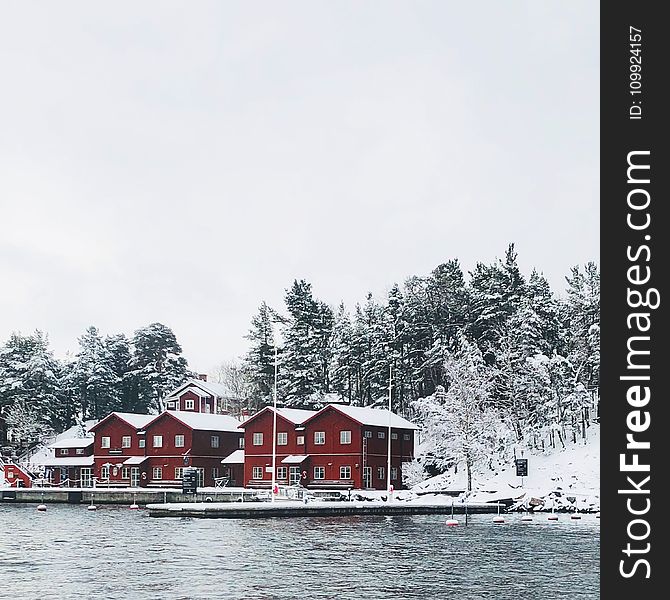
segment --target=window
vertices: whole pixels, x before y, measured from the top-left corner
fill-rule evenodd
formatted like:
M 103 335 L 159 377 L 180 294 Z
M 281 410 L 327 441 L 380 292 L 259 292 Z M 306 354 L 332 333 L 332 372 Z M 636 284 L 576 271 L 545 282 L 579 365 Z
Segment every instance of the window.
M 252 478 L 256 480 L 260 480 L 263 479 L 263 469 L 264 468 L 255 466 L 252 470 Z
M 61 449 L 60 450 L 60 454 L 63 455 L 68 455 L 69 453 L 69 449 L 65 448 Z
M 240 449 L 244 449 L 245 445 L 245 439 L 244 437 L 240 437 L 239 440 L 239 447 Z
M 161 448 L 163 445 L 163 440 L 162 435 L 154 435 L 153 438 L 153 447 L 156 448 Z
M 143 438 L 140 438 L 138 441 L 138 447 L 141 448 L 145 448 L 146 442 L 147 441 Z
M 167 402 L 167 408 L 168 410 L 172 410 L 175 409 L 175 402 Z
M 84 454 L 84 450 L 83 448 L 80 448 L 76 449 L 76 454 L 78 455 L 82 455 Z
M 204 412 L 206 413 L 210 413 L 211 411 L 209 403 L 205 403 L 205 407 L 204 405 L 205 410 Z
M 351 467 L 349 466 L 341 466 L 340 469 L 340 479 L 343 480 L 347 480 L 351 479 Z
M 175 435 L 175 447 L 184 447 L 184 435 Z
M 122 467 L 121 478 L 125 480 L 129 479 L 129 475 L 130 471 L 129 467 Z
M 378 479 L 379 479 L 383 480 L 385 477 L 385 467 L 377 467 L 377 471 Z
M 162 467 L 153 467 L 152 474 L 152 479 L 157 480 L 161 480 L 162 478 Z
M 372 431 L 366 430 L 364 432 L 364 437 L 367 438 L 372 438 Z
M 108 436 L 105 436 L 101 437 L 101 448 L 110 448 L 110 437 Z
M 194 408 L 194 400 L 192 399 L 186 399 L 185 402 L 185 410 L 193 410 Z
M 100 478 L 103 479 L 109 479 L 109 466 L 102 466 L 100 470 Z
M 321 480 L 325 479 L 325 467 L 321 466 L 319 467 L 314 467 L 314 479 L 317 480 Z
M 378 431 L 377 435 L 378 439 L 385 439 L 385 432 L 383 431 Z
M 278 432 L 277 437 L 277 445 L 287 445 L 288 441 L 288 433 L 286 432 Z
M 277 479 L 282 480 L 286 480 L 287 478 L 287 467 L 279 466 L 281 467 L 277 467 Z
M 174 474 L 175 480 L 181 480 L 183 477 L 183 473 L 184 467 L 175 467 L 175 476 Z
M 296 438 L 296 444 L 299 445 L 304 445 L 305 443 L 305 439 L 304 435 L 298 435 Z
M 398 471 L 397 467 L 391 467 L 391 480 L 397 480 Z
M 211 476 L 213 480 L 214 480 L 219 477 L 219 468 L 217 467 L 212 467 L 211 472 Z
M 131 436 L 123 436 L 122 439 L 122 448 L 130 448 L 131 446 Z
M 325 443 L 325 432 L 321 431 L 318 431 L 314 432 L 314 444 L 317 445 L 324 445 Z
M 351 442 L 351 431 L 349 430 L 342 430 L 344 431 L 340 431 L 340 444 L 350 444 Z
M 220 440 L 218 435 L 214 435 L 210 436 L 210 442 L 211 448 L 219 448 L 219 444 Z
M 258 446 L 263 445 L 263 433 L 261 432 L 255 432 L 257 433 L 253 433 L 253 445 Z
M 289 483 L 292 485 L 299 483 L 301 479 L 300 466 L 291 466 L 289 470 Z
M 411 434 L 406 433 L 404 435 L 403 433 L 403 438 L 405 441 L 409 441 L 411 436 L 409 435 Z
M 393 440 L 397 440 L 398 438 L 398 434 L 396 433 L 392 433 L 391 435 L 391 439 Z

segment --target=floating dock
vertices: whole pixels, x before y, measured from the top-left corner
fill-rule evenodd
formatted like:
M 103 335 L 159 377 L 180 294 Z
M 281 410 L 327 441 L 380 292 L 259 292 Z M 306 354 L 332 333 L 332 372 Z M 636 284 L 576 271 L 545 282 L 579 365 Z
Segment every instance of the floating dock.
M 311 502 L 307 503 L 286 501 L 273 502 L 200 503 L 148 504 L 146 507 L 151 517 L 232 518 L 310 517 L 345 516 L 442 514 L 464 514 L 467 508 L 468 514 L 481 513 L 496 513 L 505 509 L 504 505 L 496 503 L 456 504 L 445 503 L 429 504 L 398 501 L 390 502 L 358 501 L 323 502 Z

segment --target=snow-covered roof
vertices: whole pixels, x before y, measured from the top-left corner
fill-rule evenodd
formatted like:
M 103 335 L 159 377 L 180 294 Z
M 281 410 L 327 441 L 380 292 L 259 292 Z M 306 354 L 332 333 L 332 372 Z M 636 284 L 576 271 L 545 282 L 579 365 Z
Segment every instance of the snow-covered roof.
M 60 448 L 86 448 L 90 446 L 94 443 L 94 437 L 88 437 L 86 438 L 71 438 L 59 439 L 53 443 L 49 445 L 49 448 L 57 449 Z
M 381 409 L 366 407 L 355 407 L 347 405 L 333 404 L 326 407 L 321 410 L 326 410 L 332 408 L 345 414 L 363 425 L 383 427 L 390 427 L 401 429 L 419 429 L 416 425 L 396 414 L 391 412 L 387 409 Z
M 193 378 L 185 382 L 170 392 L 166 397 L 166 399 L 175 397 L 190 387 L 198 387 L 206 393 L 205 395 L 212 396 L 224 397 L 229 395 L 227 388 L 223 385 L 218 383 L 208 382 Z
M 315 411 L 300 409 L 282 408 L 278 408 L 276 413 L 295 425 L 299 425 L 317 413 Z M 265 407 L 265 408 L 246 419 L 240 426 L 243 427 L 264 413 L 274 411 L 273 407 Z
M 157 416 L 153 415 L 130 413 L 118 412 L 114 412 L 110 414 L 114 414 L 131 425 L 139 429 L 143 427 L 151 421 Z
M 229 455 L 220 461 L 223 464 L 244 464 L 244 450 L 238 449 L 233 452 Z
M 46 467 L 51 467 L 60 466 L 64 467 L 85 466 L 92 466 L 94 463 L 94 456 L 88 456 L 86 457 L 61 457 L 49 458 L 39 462 L 39 464 Z
M 141 464 L 149 458 L 148 456 L 132 456 L 134 457 L 130 457 L 123 462 L 124 465 L 137 465 Z
M 283 464 L 300 464 L 305 461 L 308 457 L 307 455 L 290 455 L 286 457 L 280 462 Z
M 223 415 L 208 413 L 203 413 L 184 411 L 176 411 L 170 410 L 166 412 L 193 429 L 202 430 L 238 432 L 240 421 L 229 415 Z

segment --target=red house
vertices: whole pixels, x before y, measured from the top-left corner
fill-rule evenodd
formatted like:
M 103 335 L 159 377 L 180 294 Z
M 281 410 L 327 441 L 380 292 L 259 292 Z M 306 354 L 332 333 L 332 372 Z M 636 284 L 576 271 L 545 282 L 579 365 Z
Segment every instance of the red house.
M 33 478 L 27 471 L 10 461 L 5 462 L 1 457 L 0 460 L 0 471 L 2 471 L 2 478 L 4 478 L 4 485 L 12 487 L 32 487 Z
M 148 484 L 148 476 L 145 463 L 147 459 L 146 454 L 146 432 L 143 428 L 156 417 L 155 415 L 113 412 L 88 430 L 95 434 L 94 447 L 94 476 L 99 484 L 123 487 L 137 487 Z
M 220 414 L 227 414 L 228 398 L 225 387 L 221 384 L 206 382 L 206 375 L 202 375 L 200 379 L 191 379 L 186 382 L 168 394 L 164 401 L 167 410 L 187 411 L 194 412 Z
M 281 408 L 277 408 L 276 480 L 279 485 L 292 485 L 306 480 L 307 461 L 305 428 L 301 424 L 315 414 L 315 411 Z M 270 487 L 272 478 L 273 432 L 274 411 L 272 407 L 267 407 L 245 421 L 240 427 L 244 429 L 244 487 Z
M 227 480 L 228 485 L 241 485 L 243 475 L 241 465 L 229 465 L 222 467 L 221 463 L 223 458 L 240 449 L 243 443 L 243 434 L 239 429 L 240 421 L 228 415 L 178 411 L 166 411 L 146 425 L 146 461 L 145 466 L 149 486 L 180 485 L 184 467 L 194 467 L 198 469 L 198 486 L 215 486 Z
M 48 447 L 54 451 L 54 456 L 45 460 L 41 463 L 45 468 L 45 479 L 54 486 L 64 485 L 68 487 L 91 487 L 93 482 L 93 470 L 94 460 L 93 455 L 94 437 L 74 438 L 58 440 Z
M 300 483 L 311 488 L 386 489 L 389 425 L 391 437 L 391 482 L 395 489 L 402 489 L 402 463 L 412 460 L 414 455 L 414 433 L 417 427 L 405 419 L 386 410 L 330 404 L 318 412 L 282 408 L 277 410 L 276 480 L 279 485 Z M 271 486 L 272 473 L 273 408 L 265 408 L 240 426 L 245 430 L 244 480 L 247 486 L 256 487 Z
M 388 445 L 389 429 L 391 438 L 391 466 L 390 481 L 395 489 L 402 489 L 402 464 L 414 459 L 414 433 L 417 428 L 413 423 L 385 409 L 381 409 L 343 405 L 329 405 L 302 423 L 306 430 L 306 440 L 305 453 L 309 456 L 308 487 L 351 487 L 357 489 L 372 489 L 385 490 L 387 485 Z

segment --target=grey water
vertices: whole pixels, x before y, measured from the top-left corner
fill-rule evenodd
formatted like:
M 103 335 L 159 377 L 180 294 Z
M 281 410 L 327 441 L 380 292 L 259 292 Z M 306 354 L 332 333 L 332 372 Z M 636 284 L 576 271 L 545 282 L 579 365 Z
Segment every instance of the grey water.
M 97 511 L 87 511 L 85 506 L 49 505 L 46 513 L 36 511 L 35 505 L 0 505 L 0 598 L 49 599 L 268 599 L 396 599 L 520 600 L 599 599 L 599 521 L 591 514 L 573 522 L 564 514 L 556 524 L 546 520 L 546 515 L 536 515 L 531 523 L 522 523 L 519 515 L 506 515 L 506 524 L 494 525 L 491 515 L 471 515 L 468 526 L 446 527 L 447 515 L 234 519 L 150 518 L 145 511 L 116 506 L 100 506 Z

